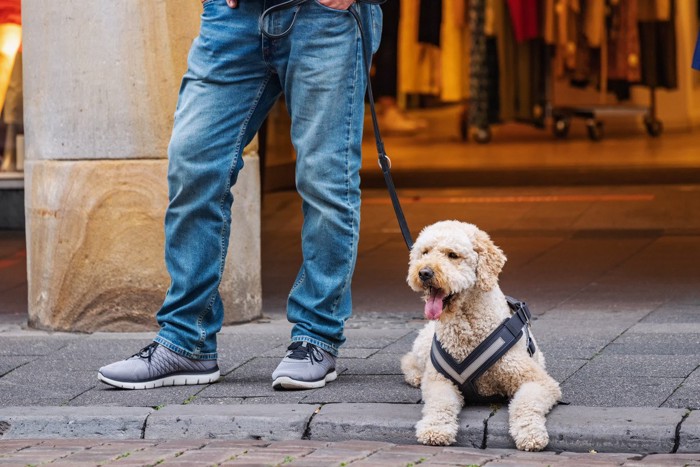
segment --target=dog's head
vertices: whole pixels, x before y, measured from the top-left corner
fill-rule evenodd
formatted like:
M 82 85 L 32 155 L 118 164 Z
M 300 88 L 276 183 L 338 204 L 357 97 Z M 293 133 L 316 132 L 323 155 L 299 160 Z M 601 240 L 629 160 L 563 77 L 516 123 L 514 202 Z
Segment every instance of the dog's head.
M 414 291 L 424 293 L 426 318 L 435 320 L 439 318 L 452 300 L 475 289 L 487 291 L 497 285 L 498 276 L 506 260 L 505 255 L 491 240 L 487 234 L 471 224 L 457 221 L 442 221 L 423 228 L 411 251 L 407 282 Z

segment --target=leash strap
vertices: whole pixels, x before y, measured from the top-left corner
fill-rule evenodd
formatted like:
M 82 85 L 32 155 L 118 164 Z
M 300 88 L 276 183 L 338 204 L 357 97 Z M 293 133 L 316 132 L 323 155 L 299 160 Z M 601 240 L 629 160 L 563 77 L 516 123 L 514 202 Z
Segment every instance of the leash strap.
M 353 16 L 356 21 L 361 35 L 367 80 L 367 94 L 373 125 L 374 134 L 378 155 L 378 162 L 382 171 L 403 238 L 410 252 L 413 245 L 413 240 L 403 212 L 391 173 L 391 161 L 385 151 L 383 141 L 381 137 L 372 89 L 370 76 L 371 64 L 371 47 L 366 38 L 361 19 L 354 4 L 348 10 Z M 265 9 L 259 18 L 259 26 L 262 34 L 271 39 L 279 39 L 288 35 L 293 28 L 300 6 L 310 0 L 290 0 Z M 274 35 L 265 28 L 264 20 L 269 14 L 289 8 L 295 8 L 294 16 L 289 27 L 280 33 Z M 387 0 L 356 0 L 360 3 L 378 5 L 383 3 Z
M 430 355 L 432 363 L 436 370 L 455 384 L 466 397 L 472 397 L 477 394 L 474 382 L 520 340 L 523 334 L 526 334 L 528 353 L 532 356 L 536 350 L 529 333 L 530 312 L 526 304 L 511 297 L 505 296 L 513 315 L 507 319 L 482 342 L 461 362 L 457 362 L 443 347 L 435 334 Z
M 360 18 L 355 9 L 351 7 L 350 11 L 354 16 L 359 28 L 362 40 L 364 53 L 367 79 L 367 94 L 373 125 L 374 134 L 378 156 L 378 161 L 384 177 L 401 232 L 409 252 L 412 248 L 413 240 L 402 209 L 395 187 L 391 173 L 391 161 L 386 153 L 380 131 L 377 118 L 371 83 L 371 50 L 368 46 Z M 362 3 L 380 4 L 384 1 L 358 0 Z

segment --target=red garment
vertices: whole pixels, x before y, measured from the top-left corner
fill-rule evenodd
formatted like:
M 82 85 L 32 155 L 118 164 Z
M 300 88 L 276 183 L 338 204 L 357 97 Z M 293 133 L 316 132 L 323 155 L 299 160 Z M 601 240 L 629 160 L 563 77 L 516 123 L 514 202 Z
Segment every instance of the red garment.
M 517 42 L 522 42 L 540 37 L 539 28 L 538 7 L 537 0 L 508 0 L 508 5 L 515 36 Z
M 21 0 L 0 0 L 0 24 L 11 23 L 21 25 Z

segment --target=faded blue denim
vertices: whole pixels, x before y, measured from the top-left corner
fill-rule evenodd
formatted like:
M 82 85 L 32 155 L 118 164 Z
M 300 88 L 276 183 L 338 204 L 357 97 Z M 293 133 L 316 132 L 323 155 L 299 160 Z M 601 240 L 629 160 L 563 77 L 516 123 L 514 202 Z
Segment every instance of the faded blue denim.
M 161 329 L 154 341 L 182 355 L 198 359 L 217 359 L 216 335 L 222 325 L 224 309 L 218 290 L 227 253 L 233 198 L 231 190 L 243 165 L 242 150 L 252 139 L 277 98 L 284 93 L 292 121 L 291 138 L 297 154 L 296 184 L 303 201 L 302 265 L 288 298 L 287 316 L 293 325 L 292 340 L 311 342 L 335 355 L 344 341 L 344 322 L 351 316 L 351 279 L 356 262 L 360 217 L 360 169 L 366 75 L 360 35 L 355 18 L 347 11 L 333 10 L 313 0 L 266 17 L 265 28 L 272 33 L 280 33 L 294 23 L 289 35 L 275 41 L 262 36 L 258 23 L 262 10 L 281 1 L 241 0 L 238 8 L 230 9 L 224 0 L 204 1 L 200 33 L 192 45 L 188 59 L 188 69 L 182 81 L 169 150 L 169 205 L 165 217 L 166 265 L 172 280 L 164 302 L 156 317 Z M 381 9 L 377 6 L 355 3 L 363 22 L 368 47 L 376 52 L 381 34 Z

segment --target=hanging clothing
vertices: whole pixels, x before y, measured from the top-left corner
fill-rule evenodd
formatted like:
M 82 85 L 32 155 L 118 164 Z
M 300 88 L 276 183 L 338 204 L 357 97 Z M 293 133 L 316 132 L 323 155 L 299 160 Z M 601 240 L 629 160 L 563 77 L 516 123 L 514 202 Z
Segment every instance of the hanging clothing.
M 700 32 L 696 41 L 696 42 L 694 54 L 692 61 L 692 68 L 700 71 Z
M 639 36 L 641 52 L 641 84 L 651 87 L 662 87 L 670 89 L 677 89 L 677 56 L 674 5 L 670 0 L 650 3 L 650 0 L 638 0 L 640 4 L 639 26 Z
M 637 22 L 637 0 L 620 0 L 611 6 L 611 24 L 608 42 L 608 78 L 612 80 L 621 80 L 633 83 L 640 82 L 641 76 L 639 32 Z
M 22 25 L 21 18 L 21 0 L 0 0 L 0 24 L 4 24 L 9 23 L 18 25 Z
M 518 43 L 516 39 L 513 24 L 504 2 L 493 2 L 494 29 L 497 41 L 498 65 L 501 77 L 498 88 L 499 92 L 498 101 L 501 121 L 518 120 L 531 121 L 543 118 L 544 105 L 546 90 L 546 58 L 544 42 L 541 38 Z
M 469 122 L 471 126 L 482 128 L 488 126 L 488 92 L 489 84 L 488 79 L 487 56 L 487 50 L 485 30 L 485 12 L 486 5 L 485 0 L 470 0 L 469 5 L 469 24 L 472 40 L 472 44 L 470 56 L 470 69 L 469 80 L 470 86 L 469 115 Z
M 442 0 L 420 0 L 419 15 L 418 43 L 430 44 L 440 48 L 440 33 L 442 21 Z
M 508 6 L 516 40 L 519 43 L 539 37 L 540 33 L 539 28 L 539 21 L 538 0 L 508 0 Z
M 593 48 L 597 48 L 601 47 L 602 41 L 604 36 L 605 16 L 605 0 L 588 0 L 583 5 L 583 29 L 587 45 Z
M 436 96 L 443 102 L 461 102 L 469 95 L 469 62 L 470 36 L 465 19 L 466 13 L 465 0 L 442 0 L 442 23 L 440 27 L 440 47 L 418 41 L 419 26 L 419 16 L 421 0 L 401 0 L 401 15 L 399 27 L 399 69 L 398 74 L 399 94 L 422 94 Z
M 391 0 L 381 4 L 384 20 L 380 47 L 374 55 L 373 60 L 375 67 L 375 72 L 372 76 L 372 88 L 375 98 L 384 97 L 392 97 L 396 98 L 398 94 L 398 87 L 397 83 L 398 77 L 398 42 L 400 10 L 400 4 L 399 0 Z

